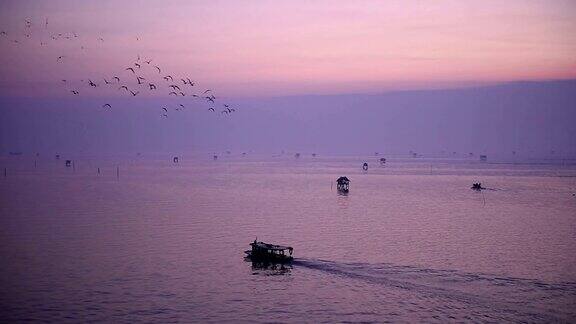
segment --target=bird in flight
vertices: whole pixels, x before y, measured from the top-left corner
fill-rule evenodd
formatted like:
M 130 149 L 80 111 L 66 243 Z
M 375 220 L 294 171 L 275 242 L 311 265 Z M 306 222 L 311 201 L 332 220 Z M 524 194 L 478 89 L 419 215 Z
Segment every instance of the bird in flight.
M 134 75 L 135 73 L 135 72 L 133 68 L 131 67 L 129 67 L 124 70 L 127 70 L 132 71 Z
M 185 96 L 185 93 L 181 92 L 178 93 L 182 96 Z
M 166 81 L 170 80 L 173 81 L 173 80 L 172 76 L 168 75 L 164 77 L 163 77 Z
M 186 107 L 182 104 L 179 104 L 179 107 L 180 105 L 183 109 L 184 108 Z
M 140 92 L 138 91 L 134 92 L 130 90 L 130 93 L 134 96 L 135 96 Z
M 151 83 L 149 83 L 149 86 L 150 90 L 156 90 L 157 89 L 156 85 L 155 85 Z
M 173 88 L 173 90 L 177 90 L 175 89 L 182 90 L 176 85 L 170 85 L 169 87 Z
M 161 116 L 167 118 L 168 117 L 167 114 L 164 114 Z
M 103 81 L 104 79 L 105 84 L 111 84 L 111 82 L 107 81 L 104 77 Z
M 112 108 L 110 104 L 107 103 L 102 106 L 103 108 L 106 107 Z
M 178 94 L 177 93 L 173 91 L 174 92 L 170 92 L 169 95 L 172 95 L 173 94 L 177 96 Z
M 129 91 L 128 87 L 124 85 L 122 85 L 122 86 L 118 88 L 118 90 L 125 89 L 127 91 Z
M 57 59 L 57 62 L 59 62 L 66 56 L 61 55 L 63 56 L 59 56 Z
M 7 36 L 7 33 L 5 31 L 1 31 L 0 34 L 0 35 L 5 36 Z
M 120 78 L 116 76 L 112 78 L 117 80 L 117 84 L 118 83 L 120 82 Z
M 207 96 L 204 98 L 213 103 L 214 103 L 214 99 L 211 97 Z
M 144 62 L 147 64 L 151 64 L 152 59 L 151 59 L 147 61 Z
M 141 67 L 142 66 L 138 63 L 134 63 L 135 66 L 140 69 Z
M 153 66 L 158 70 L 159 75 L 161 73 L 161 69 L 157 66 Z
M 97 87 L 97 84 L 96 84 L 89 79 L 89 85 L 93 87 Z
M 188 83 L 190 86 L 194 86 L 194 84 L 188 77 L 187 79 Z
M 75 90 L 71 90 L 71 91 L 74 95 L 78 95 L 79 93 L 79 92 Z
M 137 78 L 138 84 L 142 84 L 141 81 L 145 80 L 145 78 L 138 76 Z
M 165 112 L 169 112 L 168 111 L 166 107 L 162 107 L 162 108 Z
M 210 110 L 214 112 L 215 112 L 215 109 L 212 107 L 208 108 L 208 110 Z
M 205 93 L 212 91 L 209 89 L 207 90 L 206 90 L 202 93 L 207 94 Z

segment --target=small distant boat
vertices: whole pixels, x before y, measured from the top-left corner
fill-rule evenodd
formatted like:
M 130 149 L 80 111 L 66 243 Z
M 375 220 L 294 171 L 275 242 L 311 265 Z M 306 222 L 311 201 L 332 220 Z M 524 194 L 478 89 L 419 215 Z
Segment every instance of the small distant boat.
M 293 261 L 293 247 L 277 245 L 261 242 L 254 240 L 250 245 L 252 250 L 245 250 L 246 258 L 254 262 L 286 263 Z
M 480 182 L 477 183 L 473 183 L 472 187 L 471 188 L 471 189 L 480 191 L 481 190 L 487 189 L 483 187 L 482 186 Z

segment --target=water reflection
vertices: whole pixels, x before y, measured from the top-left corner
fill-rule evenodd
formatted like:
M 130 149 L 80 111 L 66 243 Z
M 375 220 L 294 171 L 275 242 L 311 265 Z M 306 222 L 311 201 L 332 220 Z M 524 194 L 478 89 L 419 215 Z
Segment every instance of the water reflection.
M 253 275 L 286 275 L 290 274 L 293 268 L 292 264 L 286 263 L 262 262 L 258 262 L 245 258 L 245 261 L 250 262 Z

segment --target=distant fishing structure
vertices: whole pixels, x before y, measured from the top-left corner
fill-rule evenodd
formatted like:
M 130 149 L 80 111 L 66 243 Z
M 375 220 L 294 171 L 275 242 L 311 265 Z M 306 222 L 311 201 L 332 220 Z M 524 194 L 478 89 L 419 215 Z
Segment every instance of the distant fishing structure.
M 350 181 L 347 177 L 343 176 L 341 176 L 336 180 L 337 184 L 337 190 L 342 193 L 348 193 L 349 191 L 349 187 Z

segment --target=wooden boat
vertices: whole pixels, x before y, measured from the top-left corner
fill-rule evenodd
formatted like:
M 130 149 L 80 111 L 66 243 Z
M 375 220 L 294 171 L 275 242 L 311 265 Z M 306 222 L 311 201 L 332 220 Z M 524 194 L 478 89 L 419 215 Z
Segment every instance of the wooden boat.
M 254 240 L 251 244 L 250 242 L 251 250 L 245 251 L 247 258 L 254 262 L 286 263 L 293 261 L 293 247 L 277 245 L 261 242 Z

